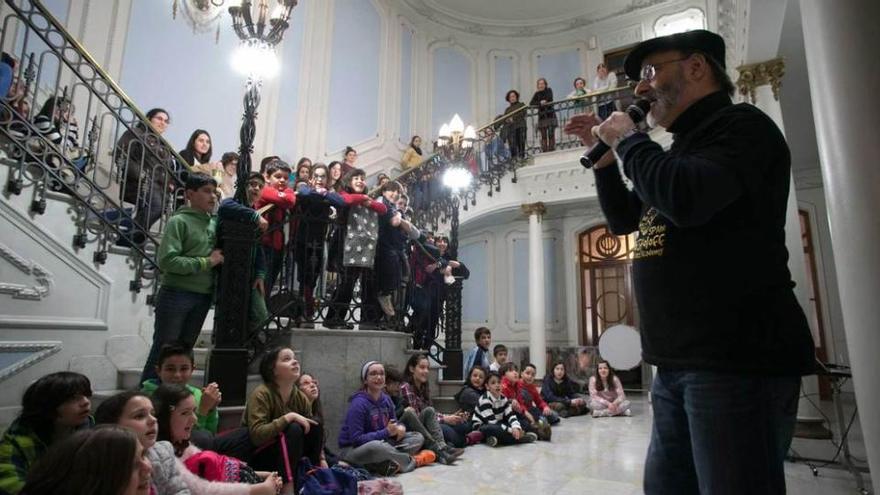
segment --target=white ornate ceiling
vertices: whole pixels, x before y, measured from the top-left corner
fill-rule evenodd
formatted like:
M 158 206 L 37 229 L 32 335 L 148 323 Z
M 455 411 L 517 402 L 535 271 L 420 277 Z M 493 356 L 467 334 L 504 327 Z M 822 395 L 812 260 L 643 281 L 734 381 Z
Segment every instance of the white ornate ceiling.
M 399 0 L 418 12 L 423 17 L 451 28 L 479 34 L 498 36 L 529 36 L 555 33 L 577 28 L 663 2 L 668 0 L 459 0 Z

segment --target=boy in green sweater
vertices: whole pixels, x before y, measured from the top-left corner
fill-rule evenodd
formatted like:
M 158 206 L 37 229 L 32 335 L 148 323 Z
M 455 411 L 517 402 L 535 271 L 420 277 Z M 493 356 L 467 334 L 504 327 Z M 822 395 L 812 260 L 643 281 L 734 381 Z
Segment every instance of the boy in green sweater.
M 161 384 L 175 384 L 185 386 L 193 395 L 196 405 L 197 429 L 216 434 L 218 429 L 219 417 L 217 407 L 221 401 L 221 394 L 218 384 L 213 382 L 202 389 L 191 385 L 190 382 L 195 368 L 193 350 L 181 342 L 172 342 L 162 346 L 158 358 L 157 370 L 158 378 L 145 380 L 142 384 L 142 391 L 150 396 Z
M 222 250 L 215 249 L 216 240 L 215 231 L 216 225 L 212 214 L 216 204 L 216 183 L 211 177 L 200 173 L 191 173 L 187 178 L 185 188 L 186 206 L 179 208 L 167 222 L 158 251 L 158 262 L 161 273 L 161 287 L 157 295 L 153 341 L 141 378 L 141 382 L 157 377 L 156 364 L 159 351 L 164 344 L 173 341 L 180 341 L 189 347 L 193 347 L 212 303 L 214 288 L 213 268 L 223 262 Z

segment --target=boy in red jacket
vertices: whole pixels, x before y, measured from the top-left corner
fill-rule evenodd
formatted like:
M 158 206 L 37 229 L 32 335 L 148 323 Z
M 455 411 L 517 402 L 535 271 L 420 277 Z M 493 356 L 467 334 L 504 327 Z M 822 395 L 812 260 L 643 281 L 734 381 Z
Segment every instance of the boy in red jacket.
M 284 237 L 283 226 L 286 212 L 294 207 L 296 198 L 295 193 L 288 185 L 288 180 L 291 170 L 288 164 L 280 160 L 273 160 L 267 164 L 264 173 L 266 184 L 261 191 L 260 196 L 254 204 L 254 209 L 259 209 L 269 204 L 275 205 L 263 215 L 269 221 L 269 227 L 262 239 L 262 244 L 266 265 L 265 296 L 268 301 L 282 264 L 284 249 Z
M 523 407 L 535 418 L 540 422 L 543 418 L 551 425 L 559 424 L 560 420 L 559 416 L 555 413 L 543 399 L 538 389 L 535 384 L 536 368 L 535 364 L 529 363 L 522 370 L 518 397 Z
M 510 400 L 512 409 L 516 414 L 520 422 L 527 431 L 535 432 L 540 440 L 550 440 L 550 431 L 549 424 L 545 422 L 539 422 L 538 417 L 532 414 L 524 405 L 522 401 L 522 383 L 517 365 L 512 362 L 508 362 L 501 366 L 500 371 L 502 375 L 501 388 L 502 394 Z

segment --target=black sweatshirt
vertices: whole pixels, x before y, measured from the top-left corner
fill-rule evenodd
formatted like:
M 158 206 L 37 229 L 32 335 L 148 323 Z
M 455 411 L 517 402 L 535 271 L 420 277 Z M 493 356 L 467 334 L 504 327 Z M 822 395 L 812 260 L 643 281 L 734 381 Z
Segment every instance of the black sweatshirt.
M 628 191 L 616 165 L 594 170 L 600 203 L 612 231 L 620 235 L 639 230 L 633 257 L 634 285 L 639 312 L 643 357 L 648 363 L 671 369 L 709 370 L 780 375 L 804 375 L 814 370 L 814 346 L 806 318 L 793 293 L 784 232 L 790 180 L 790 154 L 782 133 L 768 116 L 750 104 L 733 104 L 724 92 L 714 93 L 693 104 L 668 128 L 675 139 L 669 152 L 640 132 L 622 141 L 616 149 L 634 189 Z

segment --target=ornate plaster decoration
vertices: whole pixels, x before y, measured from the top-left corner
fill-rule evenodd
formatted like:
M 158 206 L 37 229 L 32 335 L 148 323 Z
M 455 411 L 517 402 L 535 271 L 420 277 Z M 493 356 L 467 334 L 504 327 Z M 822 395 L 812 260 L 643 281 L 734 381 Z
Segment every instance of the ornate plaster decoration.
M 30 285 L 8 282 L 0 282 L 0 293 L 5 294 L 9 294 L 15 299 L 35 300 L 38 301 L 43 299 L 48 296 L 53 282 L 53 275 L 34 261 L 28 261 L 3 243 L 0 243 L 0 256 L 22 272 L 33 277 L 35 284 Z
M 509 37 L 529 37 L 552 34 L 577 29 L 670 1 L 671 0 L 631 0 L 622 8 L 610 13 L 606 9 L 599 15 L 588 10 L 581 12 L 570 12 L 565 15 L 544 20 L 524 21 L 498 21 L 467 16 L 441 7 L 433 0 L 397 0 L 415 11 L 423 18 L 449 28 L 469 33 L 488 36 Z
M 737 76 L 733 68 L 745 61 L 747 50 L 749 22 L 748 15 L 748 0 L 717 0 L 717 26 L 716 31 L 724 39 L 726 47 L 726 65 L 732 80 Z
M 58 352 L 62 349 L 62 342 L 58 341 L 36 341 L 32 342 L 0 342 L 0 354 L 19 354 L 30 353 L 0 370 L 0 382 L 9 378 L 17 374 L 23 370 L 41 361 Z
M 783 58 L 776 58 L 768 61 L 751 64 L 743 65 L 737 68 L 740 74 L 740 76 L 736 82 L 739 93 L 748 97 L 750 101 L 754 104 L 756 100 L 756 89 L 761 86 L 769 84 L 773 93 L 774 98 L 778 101 L 783 77 L 785 73 L 785 64 Z

